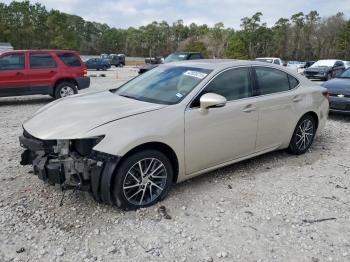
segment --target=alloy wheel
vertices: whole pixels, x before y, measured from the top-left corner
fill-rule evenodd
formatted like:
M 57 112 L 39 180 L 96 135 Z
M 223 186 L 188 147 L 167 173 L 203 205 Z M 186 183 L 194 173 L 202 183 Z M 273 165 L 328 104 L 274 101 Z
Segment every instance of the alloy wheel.
M 309 147 L 312 142 L 314 134 L 314 127 L 312 121 L 309 119 L 305 119 L 299 126 L 296 135 L 296 145 L 300 151 L 302 151 Z
M 155 158 L 145 158 L 135 163 L 128 171 L 124 179 L 123 184 L 123 191 L 124 195 L 128 202 L 134 205 L 141 206 L 147 205 L 157 199 L 161 195 L 163 191 L 166 187 L 167 179 L 167 172 L 165 166 L 159 159 Z
M 61 97 L 65 97 L 69 96 L 74 95 L 74 91 L 72 87 L 68 86 L 65 86 L 61 88 L 60 91 L 60 95 Z

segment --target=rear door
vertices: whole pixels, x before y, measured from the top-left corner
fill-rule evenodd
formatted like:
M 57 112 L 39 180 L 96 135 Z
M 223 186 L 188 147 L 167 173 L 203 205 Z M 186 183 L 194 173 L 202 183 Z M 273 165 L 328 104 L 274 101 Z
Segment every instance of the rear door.
M 297 79 L 291 76 L 284 71 L 268 67 L 254 67 L 257 91 L 257 100 L 256 104 L 258 108 L 259 118 L 256 147 L 256 152 L 277 148 L 288 140 L 290 135 L 290 130 L 293 130 L 296 122 L 297 112 L 296 108 L 300 102 L 302 104 L 303 96 L 295 92 L 295 87 L 297 87 L 299 83 Z
M 29 62 L 28 79 L 32 94 L 33 93 L 41 93 L 45 94 L 47 93 L 51 93 L 53 84 L 58 73 L 58 66 L 56 62 L 52 56 L 49 52 L 42 52 L 38 53 L 34 52 L 29 52 Z
M 28 93 L 30 89 L 29 88 L 26 72 L 25 60 L 25 52 L 21 53 L 13 53 L 3 54 L 0 58 L 0 96 L 15 95 L 20 95 Z

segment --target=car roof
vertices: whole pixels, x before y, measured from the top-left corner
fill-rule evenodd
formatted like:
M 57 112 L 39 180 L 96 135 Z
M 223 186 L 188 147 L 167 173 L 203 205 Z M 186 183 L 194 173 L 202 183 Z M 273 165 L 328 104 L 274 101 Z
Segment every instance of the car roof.
M 256 61 L 245 60 L 223 59 L 202 59 L 198 60 L 189 60 L 173 62 L 168 63 L 160 65 L 161 66 L 179 66 L 194 67 L 213 70 L 215 69 L 219 70 L 232 67 L 245 66 L 267 66 L 267 65 L 271 67 L 281 68 L 280 66 L 276 65 L 276 66 L 271 64 L 271 65 L 264 62 Z
M 35 49 L 31 50 L 9 50 L 3 53 L 15 53 L 32 52 L 64 52 L 79 53 L 78 51 L 74 50 L 57 49 Z

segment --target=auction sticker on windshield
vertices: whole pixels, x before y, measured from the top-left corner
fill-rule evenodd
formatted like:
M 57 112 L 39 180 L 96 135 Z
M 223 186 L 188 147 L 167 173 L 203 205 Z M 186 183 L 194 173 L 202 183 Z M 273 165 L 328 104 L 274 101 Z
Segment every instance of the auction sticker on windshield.
M 208 74 L 196 71 L 189 70 L 185 72 L 184 75 L 194 77 L 201 79 L 205 78 L 207 75 Z

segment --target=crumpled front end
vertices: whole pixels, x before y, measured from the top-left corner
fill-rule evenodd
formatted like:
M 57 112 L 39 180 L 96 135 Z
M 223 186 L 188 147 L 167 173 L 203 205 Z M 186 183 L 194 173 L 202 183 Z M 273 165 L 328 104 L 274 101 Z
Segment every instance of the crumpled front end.
M 120 158 L 118 157 L 93 150 L 93 147 L 99 143 L 104 138 L 101 137 L 71 140 L 41 140 L 34 137 L 24 131 L 23 135 L 19 138 L 21 146 L 26 149 L 21 156 L 21 165 L 32 165 L 34 173 L 42 180 L 52 185 L 60 185 L 65 189 L 76 189 L 91 192 L 93 196 L 98 202 L 102 202 L 108 204 L 114 204 L 113 198 L 111 194 L 111 186 L 113 174 L 116 166 Z

